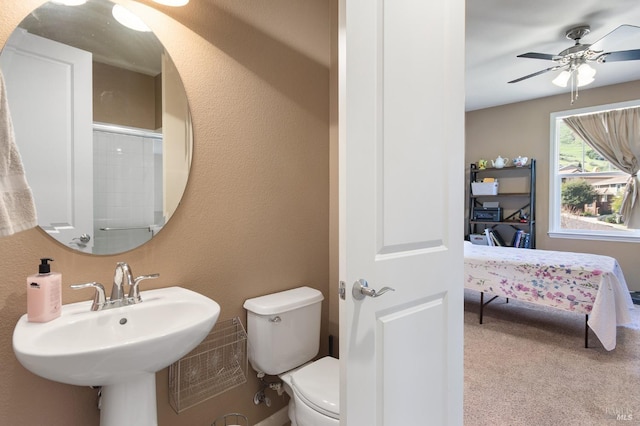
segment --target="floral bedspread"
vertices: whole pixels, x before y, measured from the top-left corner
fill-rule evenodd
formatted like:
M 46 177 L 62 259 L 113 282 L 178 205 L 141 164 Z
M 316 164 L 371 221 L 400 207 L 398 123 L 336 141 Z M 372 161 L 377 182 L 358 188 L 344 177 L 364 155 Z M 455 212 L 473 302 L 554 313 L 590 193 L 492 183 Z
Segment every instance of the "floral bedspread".
M 479 291 L 548 306 L 578 313 L 590 315 L 588 324 L 607 350 L 615 349 L 616 342 L 616 327 L 631 321 L 629 310 L 634 308 L 623 273 L 616 259 L 606 256 L 591 254 L 542 250 L 517 249 L 506 247 L 495 247 L 475 245 L 465 241 L 465 287 Z

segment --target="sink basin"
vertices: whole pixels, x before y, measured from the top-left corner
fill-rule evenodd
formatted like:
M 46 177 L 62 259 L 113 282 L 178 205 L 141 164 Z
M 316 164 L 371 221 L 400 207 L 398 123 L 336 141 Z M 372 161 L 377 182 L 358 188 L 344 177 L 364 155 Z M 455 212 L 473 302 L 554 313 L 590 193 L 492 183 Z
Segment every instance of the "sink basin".
M 152 410 L 155 417 L 155 373 L 183 357 L 198 345 L 212 329 L 220 314 L 220 307 L 214 300 L 179 286 L 141 292 L 142 303 L 100 311 L 90 311 L 91 301 L 63 305 L 60 317 L 47 323 L 29 323 L 26 314 L 22 316 L 16 325 L 13 336 L 13 348 L 17 358 L 24 367 L 41 377 L 68 384 L 87 386 L 103 386 L 101 424 L 155 424 L 154 420 L 122 418 L 119 413 L 127 410 L 121 405 L 129 403 L 125 399 L 136 400 L 132 409 L 140 411 L 140 392 L 152 392 Z M 104 416 L 111 401 L 114 405 L 113 410 L 116 414 Z M 118 394 L 130 395 L 128 399 Z

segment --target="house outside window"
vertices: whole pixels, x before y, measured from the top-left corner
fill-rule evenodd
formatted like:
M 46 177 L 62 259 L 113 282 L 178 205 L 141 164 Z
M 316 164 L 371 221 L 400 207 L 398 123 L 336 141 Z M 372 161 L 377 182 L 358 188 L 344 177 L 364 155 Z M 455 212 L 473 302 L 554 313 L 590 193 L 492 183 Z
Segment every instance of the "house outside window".
M 620 213 L 620 207 L 629 175 L 617 169 L 596 150 L 590 146 L 565 123 L 564 118 L 583 114 L 591 114 L 612 110 L 640 107 L 640 100 L 637 101 L 552 113 L 551 124 L 550 192 L 549 237 L 580 239 L 640 242 L 640 229 L 629 229 L 623 222 Z

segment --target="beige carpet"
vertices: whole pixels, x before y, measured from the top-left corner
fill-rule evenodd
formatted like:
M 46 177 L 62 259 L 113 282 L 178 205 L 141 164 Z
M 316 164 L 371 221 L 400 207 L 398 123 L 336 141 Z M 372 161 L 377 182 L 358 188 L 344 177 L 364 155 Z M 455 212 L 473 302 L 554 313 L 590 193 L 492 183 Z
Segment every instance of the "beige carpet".
M 518 301 L 510 300 L 508 304 L 501 298 L 490 303 L 484 310 L 484 324 L 479 324 L 479 292 L 465 289 L 465 393 L 464 426 L 491 425 L 534 425 L 538 426 L 557 425 L 595 426 L 606 425 L 640 425 L 640 307 L 635 305 L 632 325 L 618 327 L 616 348 L 612 351 L 606 351 L 593 333 L 589 331 L 589 349 L 584 349 L 584 316 Z

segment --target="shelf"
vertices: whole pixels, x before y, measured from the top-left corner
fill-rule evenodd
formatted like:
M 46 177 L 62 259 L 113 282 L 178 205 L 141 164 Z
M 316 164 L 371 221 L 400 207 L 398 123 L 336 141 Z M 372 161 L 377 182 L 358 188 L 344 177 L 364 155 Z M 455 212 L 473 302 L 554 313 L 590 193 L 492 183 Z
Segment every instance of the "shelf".
M 499 225 L 499 224 L 506 225 L 510 225 L 529 226 L 535 223 L 535 221 L 522 222 L 518 221 L 488 221 L 470 220 L 469 223 L 472 224 L 478 224 Z
M 530 164 L 520 167 L 511 166 L 500 168 L 495 168 L 491 167 L 483 169 L 476 168 L 472 168 L 471 171 L 476 173 L 481 172 L 489 172 L 502 171 L 523 170 L 530 170 L 531 168 L 531 164 Z
M 500 233 L 505 240 L 510 240 L 520 229 L 530 236 L 530 248 L 535 248 L 536 225 L 535 221 L 536 199 L 536 160 L 532 158 L 528 165 L 521 167 L 509 166 L 511 167 L 478 169 L 476 164 L 471 164 L 469 174 L 469 194 L 467 199 L 469 204 L 468 229 L 469 234 L 482 234 L 486 228 Z M 493 195 L 472 194 L 473 182 L 481 181 L 480 174 L 484 177 L 493 175 L 501 180 L 528 178 L 528 192 L 506 192 Z M 489 200 L 499 200 L 501 206 L 500 215 L 501 221 L 479 220 L 473 220 L 475 208 L 481 207 Z M 523 211 L 528 214 L 528 221 L 524 222 L 518 220 Z
M 528 193 L 501 193 L 493 195 L 470 195 L 470 198 L 489 197 L 530 197 L 530 193 L 526 192 Z

